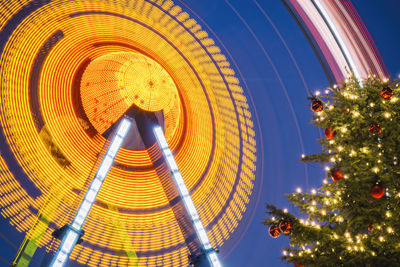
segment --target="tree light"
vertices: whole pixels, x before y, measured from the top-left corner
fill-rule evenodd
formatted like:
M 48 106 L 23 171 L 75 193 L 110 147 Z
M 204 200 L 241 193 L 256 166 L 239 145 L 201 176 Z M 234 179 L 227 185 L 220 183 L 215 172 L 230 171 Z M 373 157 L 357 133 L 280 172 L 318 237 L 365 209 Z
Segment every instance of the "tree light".
M 300 187 L 299 186 L 296 190 L 297 193 L 301 193 L 302 191 Z
M 311 190 L 312 194 L 316 195 L 314 194 L 316 194 L 316 190 L 314 189 Z

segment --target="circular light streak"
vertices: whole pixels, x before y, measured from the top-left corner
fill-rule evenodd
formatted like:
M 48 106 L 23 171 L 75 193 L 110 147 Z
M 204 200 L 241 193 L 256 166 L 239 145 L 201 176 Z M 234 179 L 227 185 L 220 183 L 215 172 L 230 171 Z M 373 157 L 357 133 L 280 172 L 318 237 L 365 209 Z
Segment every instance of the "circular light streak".
M 148 111 L 163 111 L 166 137 L 213 247 L 221 247 L 237 227 L 244 214 L 252 192 L 255 178 L 256 155 L 255 128 L 247 100 L 236 76 L 225 56 L 199 24 L 171 1 L 117 1 L 66 0 L 62 1 L 9 1 L 0 7 L 0 47 L 1 105 L 0 115 L 2 143 L 0 165 L 1 213 L 20 231 L 27 231 L 34 225 L 40 213 L 49 221 L 50 225 L 37 225 L 45 231 L 39 245 L 51 248 L 51 231 L 71 221 L 98 163 L 98 155 L 102 153 L 106 139 L 102 134 L 133 104 Z M 182 266 L 188 264 L 188 249 L 149 155 L 158 156 L 155 147 L 139 150 L 121 149 L 84 226 L 85 234 L 83 243 L 75 247 L 71 258 L 90 266 L 115 264 L 126 265 L 134 251 L 142 264 L 148 266 Z M 111 88 L 93 83 L 97 79 L 100 84 L 109 79 Z M 159 95 L 153 97 L 149 91 L 156 85 Z M 114 75 L 117 69 L 130 77 Z M 123 64 L 119 67 L 111 65 L 112 60 Z M 100 76 L 93 75 L 97 65 Z M 168 173 L 166 169 L 159 172 L 161 176 Z M 145 90 L 138 87 L 143 82 Z M 100 65 L 107 61 L 111 64 Z

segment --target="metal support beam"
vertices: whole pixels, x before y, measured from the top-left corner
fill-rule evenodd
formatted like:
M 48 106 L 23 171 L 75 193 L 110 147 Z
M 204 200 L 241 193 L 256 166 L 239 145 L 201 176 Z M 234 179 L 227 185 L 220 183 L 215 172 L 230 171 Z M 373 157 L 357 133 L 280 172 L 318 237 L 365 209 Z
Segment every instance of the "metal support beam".
M 105 179 L 123 142 L 127 134 L 132 123 L 130 119 L 123 117 L 111 142 L 90 185 L 70 226 L 66 230 L 59 247 L 50 265 L 52 267 L 64 267 L 74 247 L 80 236 L 83 225 L 91 209 Z
M 157 125 L 153 127 L 153 132 L 156 138 L 158 144 L 162 152 L 166 162 L 173 177 L 175 184 L 178 189 L 181 198 L 188 213 L 193 225 L 198 238 L 201 244 L 203 253 L 205 254 L 211 267 L 220 267 L 222 266 L 218 258 L 217 253 L 213 248 L 210 243 L 207 233 L 202 223 L 188 191 L 171 151 L 166 140 L 163 132 L 160 126 Z

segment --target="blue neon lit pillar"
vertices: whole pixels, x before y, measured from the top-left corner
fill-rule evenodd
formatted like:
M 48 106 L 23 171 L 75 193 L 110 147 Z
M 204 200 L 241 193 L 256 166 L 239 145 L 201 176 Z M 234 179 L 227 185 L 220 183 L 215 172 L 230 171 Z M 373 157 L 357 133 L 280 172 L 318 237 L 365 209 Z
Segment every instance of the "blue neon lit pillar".
M 130 119 L 124 117 L 118 126 L 116 133 L 111 142 L 102 160 L 94 178 L 91 183 L 77 212 L 71 225 L 67 228 L 59 247 L 50 265 L 52 267 L 63 267 L 67 261 L 79 237 L 83 225 L 106 177 L 122 144 L 130 128 L 132 123 Z
M 166 140 L 163 132 L 160 126 L 156 125 L 153 129 L 157 141 L 162 151 L 164 157 L 166 161 L 184 204 L 185 207 L 193 224 L 196 233 L 200 241 L 203 250 L 206 255 L 211 267 L 220 267 L 222 266 L 215 251 L 212 247 L 209 240 L 206 232 L 195 207 L 185 184 L 182 176 L 175 161 L 171 151 Z

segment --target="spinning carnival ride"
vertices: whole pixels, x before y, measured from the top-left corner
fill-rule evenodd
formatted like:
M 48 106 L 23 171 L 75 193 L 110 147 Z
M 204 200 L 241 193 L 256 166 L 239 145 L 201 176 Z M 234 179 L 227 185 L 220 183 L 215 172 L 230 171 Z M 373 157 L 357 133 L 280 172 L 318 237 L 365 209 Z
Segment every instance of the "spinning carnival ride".
M 44 247 L 49 254 L 48 264 L 61 267 L 69 258 L 88 266 L 184 266 L 190 263 L 200 266 L 220 266 L 216 251 L 230 237 L 243 218 L 254 187 L 257 158 L 255 129 L 249 105 L 239 81 L 226 58 L 205 31 L 185 12 L 170 1 L 130 0 L 92 0 L 4 1 L 0 5 L 1 144 L 0 173 L 1 213 L 19 232 L 26 232 L 26 237 L 14 261 L 17 266 L 27 266 L 38 247 Z

